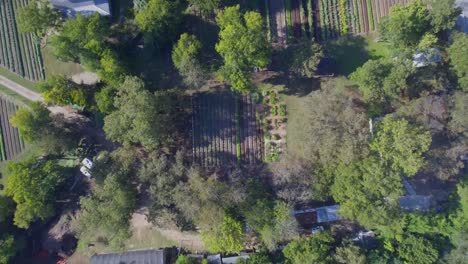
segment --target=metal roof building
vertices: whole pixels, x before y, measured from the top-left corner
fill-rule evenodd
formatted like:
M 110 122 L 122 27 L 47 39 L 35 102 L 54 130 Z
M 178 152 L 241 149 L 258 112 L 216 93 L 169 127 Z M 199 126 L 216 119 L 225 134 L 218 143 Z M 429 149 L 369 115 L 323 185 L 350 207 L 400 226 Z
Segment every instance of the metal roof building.
M 152 249 L 148 250 L 140 250 L 130 251 L 122 253 L 115 253 L 95 255 L 91 257 L 90 263 L 93 264 L 168 264 L 172 263 L 171 253 L 171 249 L 160 249 L 158 250 Z
M 462 8 L 462 13 L 458 19 L 457 24 L 457 25 L 460 29 L 466 33 L 468 33 L 468 0 L 456 0 L 456 4 L 457 6 Z
M 109 0 L 50 0 L 51 4 L 56 8 L 63 12 L 67 17 L 72 17 L 79 13 L 86 16 L 91 14 L 98 13 L 103 16 L 107 16 L 111 15 Z

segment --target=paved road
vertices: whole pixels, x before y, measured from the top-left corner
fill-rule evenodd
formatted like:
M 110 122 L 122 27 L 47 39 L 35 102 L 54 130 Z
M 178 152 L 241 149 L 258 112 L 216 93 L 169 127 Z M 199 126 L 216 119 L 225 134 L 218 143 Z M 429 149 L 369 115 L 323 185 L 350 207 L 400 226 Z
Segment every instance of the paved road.
M 0 75 L 0 85 L 4 86 L 9 89 L 29 100 L 34 101 L 39 101 L 43 102 L 43 100 L 42 96 L 38 93 L 32 91 L 19 84 L 12 81 L 3 76 Z

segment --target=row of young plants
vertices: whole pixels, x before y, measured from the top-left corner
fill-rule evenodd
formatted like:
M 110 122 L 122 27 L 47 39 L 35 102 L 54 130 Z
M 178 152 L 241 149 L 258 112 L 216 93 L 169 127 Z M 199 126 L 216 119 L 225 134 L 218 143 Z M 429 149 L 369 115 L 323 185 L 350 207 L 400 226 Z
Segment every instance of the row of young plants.
M 372 31 L 375 29 L 373 13 L 373 9 L 372 0 L 367 0 L 367 9 L 369 24 L 369 30 Z
M 19 33 L 16 21 L 16 13 L 19 8 L 27 4 L 29 0 L 13 0 L 9 1 L 0 1 L 0 65 L 9 70 L 21 76 L 33 81 L 44 79 L 45 73 L 41 54 L 39 41 L 34 38 L 31 34 L 27 34 Z
M 24 142 L 21 137 L 18 130 L 11 125 L 9 121 L 9 117 L 13 116 L 16 112 L 17 106 L 4 97 L 0 97 L 0 117 L 1 139 L 1 152 L 2 160 L 11 160 L 17 156 L 23 151 L 25 147 Z
M 287 31 L 287 36 L 288 40 L 292 40 L 294 38 L 293 31 L 293 26 L 291 8 L 291 0 L 285 0 L 286 21 Z
M 286 142 L 285 133 L 286 132 L 285 127 L 287 121 L 287 117 L 286 105 L 282 102 L 281 102 L 277 91 L 264 91 L 262 94 L 263 98 L 262 100 L 265 107 L 263 113 L 257 113 L 257 118 L 262 124 L 262 128 L 264 135 L 264 158 L 266 162 L 274 162 L 279 160 L 280 155 L 285 147 Z

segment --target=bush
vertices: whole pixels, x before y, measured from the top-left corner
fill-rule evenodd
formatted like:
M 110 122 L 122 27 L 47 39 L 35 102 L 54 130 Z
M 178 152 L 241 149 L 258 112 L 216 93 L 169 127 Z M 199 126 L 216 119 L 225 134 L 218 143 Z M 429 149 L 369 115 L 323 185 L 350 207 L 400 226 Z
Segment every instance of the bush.
M 281 105 L 277 108 L 279 108 L 278 111 L 280 116 L 286 116 L 286 105 Z

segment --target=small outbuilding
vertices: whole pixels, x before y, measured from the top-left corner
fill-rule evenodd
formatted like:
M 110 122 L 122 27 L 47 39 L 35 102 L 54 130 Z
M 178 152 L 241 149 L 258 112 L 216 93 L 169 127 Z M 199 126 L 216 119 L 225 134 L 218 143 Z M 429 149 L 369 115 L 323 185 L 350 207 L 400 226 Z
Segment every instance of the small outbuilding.
M 166 248 L 164 249 L 153 249 L 141 250 L 129 251 L 121 253 L 99 254 L 91 257 L 90 264 L 170 264 L 176 261 L 177 255 L 177 248 Z
M 50 0 L 51 4 L 57 9 L 61 11 L 66 17 L 73 17 L 77 14 L 81 14 L 85 16 L 91 15 L 95 13 L 98 13 L 103 16 L 111 16 L 111 10 L 110 5 L 108 0 Z
M 425 51 L 417 50 L 417 51 L 413 56 L 413 66 L 417 68 L 425 67 L 431 64 L 440 63 L 442 60 L 442 56 L 440 51 L 436 48 L 430 48 Z

